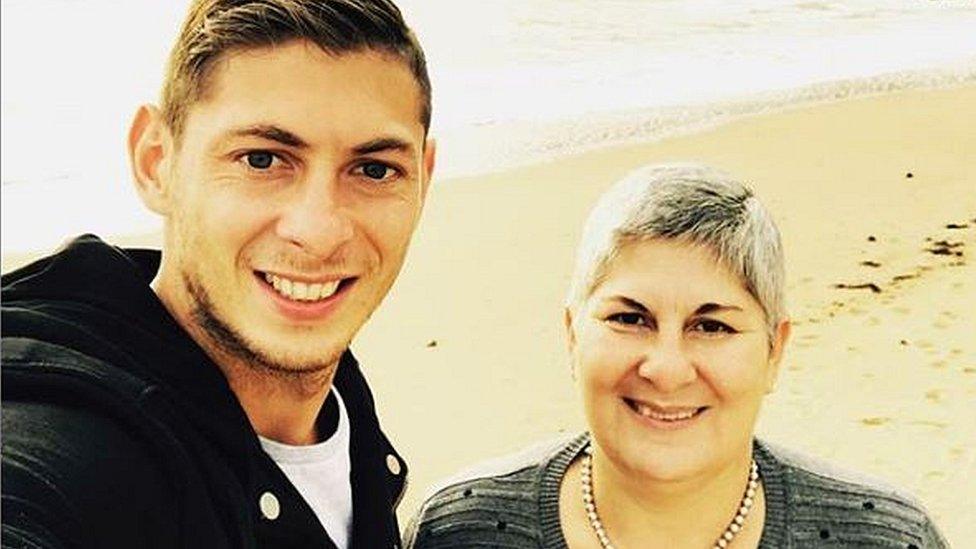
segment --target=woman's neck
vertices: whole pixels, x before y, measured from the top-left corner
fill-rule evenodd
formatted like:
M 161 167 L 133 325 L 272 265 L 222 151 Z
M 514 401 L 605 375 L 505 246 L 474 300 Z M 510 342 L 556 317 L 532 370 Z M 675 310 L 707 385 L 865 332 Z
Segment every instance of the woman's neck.
M 598 448 L 594 448 L 592 464 L 593 492 L 599 518 L 616 549 L 626 549 L 638 547 L 711 548 L 737 514 L 748 480 L 751 454 L 747 453 L 719 468 L 692 478 L 676 480 L 660 480 L 618 469 Z M 577 460 L 569 469 L 564 479 L 560 498 L 561 518 L 582 524 L 582 528 L 562 527 L 571 547 L 600 547 L 582 503 L 581 490 L 581 460 Z M 753 506 L 741 530 L 730 547 L 755 547 L 761 535 L 765 504 L 762 490 L 758 490 Z M 575 532 L 580 543 L 571 543 L 570 532 Z M 564 503 L 577 512 L 563 513 Z

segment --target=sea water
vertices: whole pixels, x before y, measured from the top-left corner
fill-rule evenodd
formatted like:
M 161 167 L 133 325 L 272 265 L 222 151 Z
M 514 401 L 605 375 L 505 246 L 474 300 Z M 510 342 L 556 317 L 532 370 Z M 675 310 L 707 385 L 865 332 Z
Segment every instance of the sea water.
M 438 178 L 444 181 L 614 144 L 655 139 L 792 104 L 901 89 L 976 81 L 976 0 L 723 1 L 631 0 L 400 0 L 399 4 L 425 46 L 434 89 L 434 133 L 439 139 Z M 183 2 L 88 0 L 7 0 L 2 3 L 2 244 L 4 253 L 47 248 L 78 232 L 124 234 L 153 230 L 159 223 L 140 206 L 131 187 L 125 156 L 125 131 L 136 105 L 157 98 L 164 60 L 185 9 Z

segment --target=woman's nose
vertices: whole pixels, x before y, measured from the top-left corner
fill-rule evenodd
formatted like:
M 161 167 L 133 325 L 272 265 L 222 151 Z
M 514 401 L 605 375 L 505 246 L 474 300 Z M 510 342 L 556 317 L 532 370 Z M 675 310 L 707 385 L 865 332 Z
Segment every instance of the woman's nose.
M 698 376 L 695 364 L 688 352 L 680 335 L 658 333 L 652 342 L 648 343 L 646 350 L 638 367 L 638 375 L 652 383 L 663 393 L 673 392 L 695 381 Z

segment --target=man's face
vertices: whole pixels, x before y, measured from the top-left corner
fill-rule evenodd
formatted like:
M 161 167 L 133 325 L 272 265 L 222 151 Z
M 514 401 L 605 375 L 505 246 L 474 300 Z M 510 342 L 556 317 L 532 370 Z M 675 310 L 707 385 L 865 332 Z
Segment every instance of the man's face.
M 163 264 L 156 286 L 161 298 L 196 339 L 233 357 L 273 369 L 294 372 L 320 370 L 333 364 L 390 288 L 401 267 L 422 207 L 433 162 L 433 146 L 425 147 L 425 132 L 419 120 L 420 91 L 408 67 L 396 58 L 368 51 L 333 56 L 303 41 L 277 47 L 246 50 L 217 60 L 205 96 L 190 108 L 181 142 L 160 161 L 160 179 L 166 195 L 161 209 L 168 220 Z

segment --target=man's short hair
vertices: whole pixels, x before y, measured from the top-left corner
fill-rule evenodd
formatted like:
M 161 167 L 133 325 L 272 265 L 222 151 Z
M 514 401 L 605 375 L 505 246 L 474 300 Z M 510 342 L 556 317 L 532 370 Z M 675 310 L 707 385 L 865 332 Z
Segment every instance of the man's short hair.
M 307 40 L 332 55 L 371 50 L 397 56 L 405 62 L 415 77 L 421 92 L 420 120 L 426 132 L 429 128 L 431 116 L 431 88 L 423 52 L 414 34 L 406 24 L 399 9 L 389 0 L 194 0 L 169 58 L 162 94 L 162 114 L 177 141 L 183 134 L 188 109 L 207 93 L 208 79 L 216 61 L 227 52 L 278 45 L 297 40 Z

